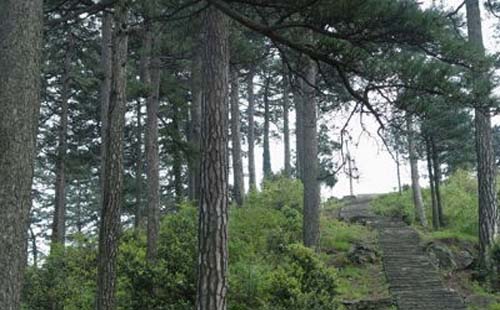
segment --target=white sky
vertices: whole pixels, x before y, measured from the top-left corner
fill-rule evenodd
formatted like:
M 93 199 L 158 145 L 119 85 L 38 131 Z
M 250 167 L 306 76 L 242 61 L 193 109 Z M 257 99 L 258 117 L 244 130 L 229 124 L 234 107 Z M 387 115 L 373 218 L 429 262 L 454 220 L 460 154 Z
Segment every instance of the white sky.
M 351 153 L 353 158 L 356 162 L 356 166 L 359 170 L 359 179 L 354 182 L 354 194 L 391 192 L 397 189 L 397 181 L 396 166 L 394 161 L 390 155 L 384 148 L 382 141 L 377 137 L 376 132 L 378 125 L 374 119 L 364 116 L 365 127 L 370 131 L 370 135 L 366 133 L 362 134 L 362 130 L 359 124 L 359 117 L 352 120 L 349 129 L 352 135 L 358 143 L 357 147 L 351 146 Z M 494 38 L 495 24 L 500 22 L 497 18 L 489 14 L 482 8 L 484 42 L 488 52 L 493 53 L 499 51 L 498 44 L 498 38 Z M 322 188 L 322 197 L 325 199 L 331 196 L 341 197 L 349 194 L 349 184 L 348 177 L 342 173 L 338 175 L 339 183 L 332 189 Z M 272 168 L 274 172 L 281 170 L 284 166 L 282 141 L 277 140 L 272 140 L 271 146 L 272 154 Z M 256 155 L 256 167 L 258 180 L 262 179 L 262 147 L 258 144 L 255 149 Z M 402 184 L 410 184 L 410 171 L 408 163 L 402 160 L 401 172 Z M 444 6 L 450 8 L 457 8 L 462 2 L 462 0 L 438 0 L 437 3 L 443 3 Z M 427 170 L 424 161 L 419 164 L 422 185 L 426 185 Z M 338 127 L 345 122 L 345 118 L 341 117 L 337 117 L 331 127 Z M 430 0 L 423 0 L 424 5 L 428 6 L 434 1 Z M 294 138 L 292 133 L 292 152 L 295 152 Z M 465 15 L 465 7 L 463 7 L 460 12 Z M 338 135 L 338 132 L 332 132 L 333 135 Z M 245 165 L 245 175 L 247 170 Z M 497 123 L 498 119 L 493 121 Z

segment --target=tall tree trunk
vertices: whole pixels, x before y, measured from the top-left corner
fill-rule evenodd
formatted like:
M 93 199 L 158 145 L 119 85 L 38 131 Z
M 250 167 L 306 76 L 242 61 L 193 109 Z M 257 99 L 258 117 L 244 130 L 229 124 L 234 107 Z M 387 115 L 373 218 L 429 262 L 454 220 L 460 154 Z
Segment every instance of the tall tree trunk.
M 151 91 L 147 99 L 146 141 L 147 179 L 148 188 L 147 195 L 147 210 L 148 214 L 147 229 L 147 258 L 150 263 L 154 263 L 157 257 L 158 237 L 160 222 L 160 194 L 159 171 L 159 127 L 158 123 L 159 103 L 161 76 L 160 59 L 155 55 L 151 62 Z
M 474 94 L 476 98 L 475 120 L 476 149 L 478 168 L 479 224 L 480 268 L 485 274 L 492 270 L 491 261 L 489 255 L 492 246 L 499 233 L 498 222 L 498 212 L 496 196 L 496 192 L 495 165 L 493 153 L 491 127 L 491 118 L 489 108 L 484 106 L 488 99 L 489 93 L 482 93 L 480 84 L 485 81 L 485 74 L 484 69 L 478 66 L 475 68 L 476 80 Z M 485 53 L 483 43 L 480 12 L 478 0 L 466 0 L 467 20 L 469 40 L 470 44 L 482 55 Z
M 269 95 L 270 81 L 271 77 L 267 77 L 265 82 L 264 91 L 264 121 L 263 144 L 263 172 L 265 178 L 269 178 L 272 174 L 271 162 L 270 147 L 270 110 Z
M 318 178 L 319 168 L 318 153 L 317 115 L 316 88 L 315 90 L 317 71 L 317 67 L 314 61 L 310 60 L 307 66 L 306 77 L 307 81 L 304 85 L 304 93 L 305 97 L 303 109 L 303 160 L 302 165 L 303 169 L 304 199 L 304 214 L 303 225 L 304 243 L 306 247 L 316 248 L 319 246 L 320 188 Z
M 174 179 L 174 186 L 175 200 L 176 204 L 180 204 L 183 199 L 183 191 L 182 168 L 182 155 L 180 149 L 176 148 L 173 152 L 173 160 L 172 167 Z M 172 123 L 174 127 L 174 140 L 180 142 L 181 138 L 180 131 L 180 113 L 179 108 L 175 105 L 173 114 Z
M 231 109 L 231 127 L 232 149 L 233 166 L 234 188 L 234 199 L 239 206 L 243 206 L 244 194 L 245 196 L 242 157 L 241 142 L 240 121 L 239 98 L 239 73 L 236 68 L 232 68 L 231 73 L 231 93 L 230 97 Z
M 71 52 L 74 48 L 74 39 L 72 34 L 68 34 L 68 51 L 65 56 L 63 67 L 61 95 L 60 118 L 58 133 L 58 144 L 56 166 L 55 199 L 55 204 L 52 227 L 51 246 L 57 244 L 64 245 L 65 241 L 66 195 L 66 166 L 67 146 L 68 124 L 68 107 L 70 94 L 71 64 Z
M 77 198 L 76 209 L 76 225 L 77 231 L 78 233 L 82 233 L 83 224 L 82 219 L 82 190 L 81 183 L 79 179 L 76 180 L 77 184 L 78 192 Z
M 303 166 L 302 168 L 303 160 L 303 146 L 304 142 L 303 133 L 303 111 L 304 99 L 302 95 L 302 88 L 303 83 L 299 80 L 293 91 L 293 95 L 295 110 L 295 117 L 296 123 L 295 127 L 296 143 L 296 171 L 298 179 L 302 179 L 303 173 Z
M 191 84 L 192 100 L 190 108 L 191 119 L 190 126 L 190 144 L 194 151 L 194 154 L 190 160 L 190 186 L 189 195 L 191 200 L 198 200 L 200 191 L 200 154 L 201 124 L 202 91 L 201 78 L 201 62 L 200 47 L 197 45 L 194 49 L 194 55 L 192 60 L 191 77 Z
M 36 268 L 38 268 L 38 256 L 37 239 L 36 235 L 34 232 L 31 226 L 30 225 L 29 230 L 31 237 L 32 256 L 33 258 L 33 266 Z
M 204 100 L 203 104 L 202 149 L 201 184 L 201 190 L 199 210 L 199 244 L 198 275 L 196 305 L 197 310 L 226 310 L 227 303 L 228 235 L 228 177 L 226 169 L 227 137 L 226 127 L 227 113 L 228 83 L 229 52 L 228 43 L 227 23 L 225 15 L 213 7 L 209 7 L 204 11 L 203 21 L 204 29 L 202 61 L 203 67 L 203 92 Z
M 143 184 L 143 168 L 142 139 L 142 133 L 143 129 L 142 122 L 141 101 L 138 99 L 136 107 L 136 116 L 137 120 L 136 131 L 135 159 L 135 218 L 134 225 L 137 230 L 142 224 L 143 220 L 142 190 Z
M 35 141 L 39 115 L 40 65 L 42 26 L 42 0 L 3 0 L 0 14 L 0 91 L 0 237 L 0 309 L 16 310 L 21 308 L 20 299 L 24 269 L 26 264 L 27 234 L 31 202 L 31 191 L 36 145 Z
M 400 165 L 401 167 L 399 151 L 396 150 L 396 163 L 397 175 L 398 189 L 398 193 L 401 194 L 402 194 L 401 174 L 401 172 Z
M 247 86 L 248 100 L 248 158 L 249 180 L 249 190 L 252 191 L 256 190 L 256 181 L 255 158 L 254 146 L 255 142 L 255 127 L 254 123 L 255 103 L 254 84 L 255 70 L 254 66 L 249 70 Z
M 434 172 L 433 171 L 434 167 L 432 161 L 433 154 L 432 151 L 432 146 L 430 140 L 430 138 L 426 138 L 426 149 L 427 165 L 429 177 L 429 183 L 431 192 L 432 212 L 432 218 L 433 228 L 436 230 L 440 229 L 440 225 L 441 221 L 439 215 L 436 196 Z
M 140 78 L 142 83 L 142 87 L 150 93 L 144 95 L 147 106 L 151 95 L 152 80 L 151 79 L 151 57 L 153 36 L 151 32 L 151 27 L 148 16 L 150 3 L 146 3 L 143 7 L 146 21 L 144 23 L 139 67 L 140 73 Z M 144 167 L 142 156 L 142 132 L 143 130 L 141 122 L 141 103 L 139 99 L 137 106 L 137 128 L 136 137 L 137 141 L 136 148 L 136 192 L 135 227 L 136 229 L 142 226 L 143 224 L 144 209 L 142 203 L 142 183 L 143 181 L 142 174 Z M 148 132 L 149 119 L 149 115 L 147 111 L 145 139 L 146 141 L 148 139 L 147 135 L 151 133 Z M 147 145 L 145 151 L 147 154 Z M 146 161 L 148 159 L 146 153 Z
M 440 226 L 444 226 L 444 216 L 443 212 L 442 199 L 440 191 L 441 177 L 442 173 L 441 172 L 440 165 L 439 156 L 434 138 L 431 136 L 431 143 L 433 158 L 432 160 L 434 171 L 433 170 L 435 192 L 436 198 L 438 217 Z
M 419 182 L 420 178 L 418 168 L 418 157 L 416 148 L 414 140 L 415 136 L 414 130 L 413 119 L 411 115 L 407 115 L 406 122 L 407 120 L 407 131 L 408 149 L 410 162 L 411 174 L 412 189 L 416 215 L 419 222 L 422 226 L 427 227 L 428 223 L 425 214 L 424 204 L 422 196 L 421 188 Z
M 106 140 L 106 135 L 108 128 L 108 118 L 109 104 L 111 93 L 112 65 L 112 38 L 113 18 L 111 13 L 105 11 L 103 12 L 102 25 L 101 56 L 101 64 L 102 76 L 100 96 L 100 107 L 101 129 L 101 150 L 100 167 L 101 171 L 100 178 L 100 201 L 102 204 L 104 177 L 105 170 L 106 152 L 107 147 Z
M 108 113 L 108 125 L 106 135 L 106 146 L 105 169 L 103 187 L 103 198 L 99 232 L 98 254 L 97 258 L 98 274 L 96 295 L 97 310 L 114 310 L 116 306 L 115 296 L 116 290 L 116 265 L 119 235 L 121 226 L 120 219 L 120 211 L 122 202 L 123 178 L 123 146 L 126 104 L 126 68 L 128 44 L 128 38 L 126 29 L 128 10 L 122 0 L 115 5 L 116 10 L 114 14 L 115 27 L 113 39 L 112 68 L 112 85 Z
M 284 152 L 284 173 L 286 177 L 291 177 L 291 163 L 290 140 L 289 117 L 290 101 L 289 99 L 290 87 L 287 65 L 283 63 L 283 130 Z

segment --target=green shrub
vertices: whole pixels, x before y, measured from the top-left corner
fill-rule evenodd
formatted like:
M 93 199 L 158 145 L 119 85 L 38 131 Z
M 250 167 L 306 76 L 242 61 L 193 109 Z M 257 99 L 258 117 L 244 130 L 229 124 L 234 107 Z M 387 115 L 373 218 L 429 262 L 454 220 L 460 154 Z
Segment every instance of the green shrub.
M 299 244 L 302 238 L 302 187 L 299 181 L 277 177 L 272 181 L 266 181 L 260 193 L 252 193 L 243 208 L 231 207 L 229 217 L 229 310 L 255 309 L 335 309 L 333 299 L 335 295 L 335 272 L 322 263 L 319 255 Z M 159 240 L 158 258 L 154 265 L 148 264 L 146 258 L 146 237 L 144 231 L 125 230 L 120 240 L 118 263 L 117 301 L 119 310 L 145 309 L 149 308 L 173 310 L 194 309 L 196 288 L 197 236 L 197 207 L 184 203 L 176 213 L 169 214 L 162 219 Z M 35 310 L 50 310 L 52 300 L 60 301 L 67 310 L 93 310 L 96 281 L 96 242 L 83 240 L 53 252 L 40 268 L 29 267 L 25 286 L 24 309 Z
M 406 223 L 411 224 L 415 221 L 415 214 L 411 190 L 406 190 L 401 193 L 394 193 L 382 195 L 376 198 L 372 203 L 373 208 L 376 214 L 391 217 L 399 218 L 403 219 Z
M 298 244 L 292 244 L 287 247 L 285 259 L 286 263 L 281 266 L 271 274 L 270 303 L 273 309 L 336 309 L 336 304 L 335 300 L 336 292 L 336 276 L 332 268 L 327 268 L 314 252 L 310 249 Z

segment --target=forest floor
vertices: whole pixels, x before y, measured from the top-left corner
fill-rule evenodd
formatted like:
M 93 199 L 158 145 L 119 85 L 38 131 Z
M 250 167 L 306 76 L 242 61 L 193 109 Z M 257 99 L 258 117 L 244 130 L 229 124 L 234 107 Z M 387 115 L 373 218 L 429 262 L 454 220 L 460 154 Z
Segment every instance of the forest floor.
M 339 211 L 339 218 L 350 223 L 354 222 L 372 227 L 378 232 L 378 246 L 381 252 L 383 268 L 394 304 L 401 310 L 425 310 L 429 309 L 442 310 L 463 310 L 467 309 L 459 293 L 445 285 L 442 280 L 439 270 L 433 265 L 421 246 L 419 232 L 399 219 L 391 218 L 376 215 L 371 211 L 370 202 L 373 196 L 361 196 L 346 203 L 344 207 Z

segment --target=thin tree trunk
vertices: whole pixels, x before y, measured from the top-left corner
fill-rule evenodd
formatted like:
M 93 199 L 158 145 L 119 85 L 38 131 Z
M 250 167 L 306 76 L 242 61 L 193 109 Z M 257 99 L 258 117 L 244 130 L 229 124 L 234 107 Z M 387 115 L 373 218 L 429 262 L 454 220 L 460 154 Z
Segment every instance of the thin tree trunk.
M 436 199 L 438 216 L 440 227 L 445 226 L 443 210 L 441 192 L 440 194 L 441 174 L 439 156 L 435 142 L 434 138 L 431 137 L 431 144 L 433 157 L 432 161 L 434 170 L 434 182 Z
M 37 240 L 36 235 L 33 230 L 31 226 L 30 225 L 29 230 L 31 237 L 32 256 L 33 258 L 33 266 L 36 268 L 38 268 L 38 257 Z
M 28 227 L 31 204 L 31 191 L 36 147 L 35 143 L 39 112 L 41 39 L 42 35 L 42 0 L 3 0 L 0 12 L 0 88 L 0 250 L 0 309 L 17 310 L 21 308 L 20 299 L 26 260 Z
M 78 196 L 77 197 L 76 216 L 76 225 L 78 233 L 82 233 L 82 225 L 83 227 L 82 218 L 82 192 L 81 183 L 79 179 L 77 179 Z
M 154 263 L 157 257 L 158 245 L 158 237 L 160 222 L 160 194 L 159 171 L 159 127 L 158 122 L 159 102 L 161 75 L 160 60 L 155 56 L 151 62 L 151 92 L 147 99 L 146 141 L 147 177 L 148 190 L 147 193 L 147 208 L 148 212 L 147 231 L 147 258 L 150 263 Z
M 103 12 L 102 25 L 101 57 L 100 63 L 101 61 L 102 76 L 100 98 L 101 135 L 101 153 L 100 164 L 101 172 L 99 181 L 100 183 L 100 202 L 102 203 L 103 190 L 105 167 L 107 145 L 106 144 L 106 135 L 108 128 L 108 122 L 109 102 L 111 94 L 112 64 L 112 37 L 113 19 L 112 14 L 105 11 Z
M 302 165 L 303 169 L 304 199 L 304 214 L 303 225 L 304 243 L 306 247 L 316 248 L 319 246 L 320 190 L 318 179 L 319 164 L 318 159 L 317 113 L 316 91 L 315 87 L 316 83 L 317 67 L 315 61 L 309 60 L 306 76 L 307 81 L 304 85 L 304 93 L 305 97 L 303 109 L 303 160 Z
M 52 251 L 52 245 L 59 244 L 64 245 L 65 241 L 66 195 L 66 167 L 67 146 L 68 124 L 68 109 L 70 93 L 71 65 L 71 52 L 74 48 L 73 34 L 68 34 L 68 51 L 65 56 L 63 68 L 61 94 L 60 119 L 58 137 L 58 145 L 56 165 L 55 199 L 55 204 L 52 227 L 51 246 Z
M 197 310 L 226 310 L 227 304 L 228 236 L 228 178 L 226 169 L 227 137 L 226 124 L 227 116 L 228 80 L 229 54 L 227 26 L 225 15 L 213 7 L 208 7 L 204 13 L 203 19 L 204 29 L 202 61 L 203 67 L 203 92 L 204 100 L 203 104 L 202 149 L 201 184 L 201 190 L 199 210 L 199 244 L 198 275 L 196 305 Z
M 255 68 L 251 68 L 249 72 L 247 85 L 248 99 L 248 158 L 249 180 L 249 190 L 252 191 L 256 190 L 256 181 L 255 158 L 254 146 L 255 142 L 255 128 L 254 121 L 255 105 L 254 82 L 255 72 Z
M 141 103 L 138 99 L 136 107 L 136 116 L 137 120 L 136 131 L 135 159 L 135 217 L 134 226 L 137 230 L 141 225 L 142 227 L 143 217 L 142 192 L 143 178 L 142 174 L 144 169 L 143 165 L 142 142 L 142 134 L 143 128 L 141 118 L 142 120 Z
M 182 168 L 182 155 L 180 149 L 177 148 L 173 150 L 173 160 L 172 167 L 174 179 L 174 186 L 175 200 L 176 204 L 180 204 L 183 199 L 183 191 Z M 174 135 L 174 140 L 180 141 L 181 137 L 180 132 L 180 119 L 179 115 L 180 113 L 178 107 L 174 107 L 174 112 L 172 119 L 175 134 Z
M 439 215 L 436 196 L 435 185 L 435 180 L 433 171 L 434 167 L 432 161 L 433 154 L 432 153 L 432 148 L 430 138 L 426 138 L 426 149 L 427 165 L 429 176 L 429 183 L 431 192 L 432 212 L 432 218 L 433 228 L 436 230 L 440 229 L 440 225 L 441 221 Z
M 493 244 L 498 236 L 499 230 L 498 224 L 499 218 L 496 196 L 496 192 L 495 165 L 493 153 L 491 127 L 491 118 L 489 108 L 484 106 L 490 93 L 481 93 L 480 85 L 485 79 L 485 75 L 484 70 L 479 67 L 475 67 L 476 81 L 476 85 L 474 90 L 474 94 L 476 98 L 475 119 L 476 149 L 478 168 L 479 227 L 479 234 L 480 256 L 479 263 L 482 273 L 486 274 L 493 270 L 489 253 Z M 481 25 L 481 20 L 479 4 L 479 0 L 466 0 L 467 20 L 469 40 L 471 44 L 480 54 L 484 55 L 484 50 Z M 493 277 L 498 276 L 492 274 Z
M 113 39 L 112 69 L 112 83 L 108 114 L 108 126 L 106 134 L 106 153 L 103 193 L 102 211 L 100 221 L 97 263 L 98 268 L 96 298 L 97 310 L 114 310 L 116 306 L 116 265 L 119 235 L 121 226 L 120 219 L 120 211 L 122 202 L 123 178 L 123 149 L 126 103 L 126 68 L 128 44 L 128 39 L 126 26 L 128 11 L 124 3 L 119 1 L 116 5 L 116 10 L 114 14 L 115 27 Z
M 194 56 L 192 61 L 191 78 L 191 84 L 192 100 L 190 108 L 191 119 L 190 128 L 190 143 L 194 151 L 194 153 L 190 161 L 190 200 L 198 200 L 200 191 L 200 154 L 201 124 L 202 89 L 201 80 L 201 56 L 199 50 L 199 46 L 194 47 Z
M 294 104 L 295 108 L 295 114 L 296 124 L 295 128 L 296 142 L 296 171 L 298 179 L 302 179 L 303 173 L 303 166 L 302 168 L 303 160 L 303 146 L 304 142 L 303 135 L 303 111 L 304 99 L 301 93 L 302 86 L 302 82 L 299 80 L 296 86 L 293 91 Z
M 416 215 L 419 222 L 422 226 L 427 227 L 428 223 L 425 214 L 424 204 L 422 196 L 421 188 L 419 183 L 418 158 L 417 152 L 414 140 L 415 135 L 414 130 L 413 124 L 413 120 L 411 115 L 407 115 L 407 130 L 408 148 L 410 163 L 411 173 L 412 189 Z
M 264 91 L 264 121 L 263 144 L 263 172 L 265 178 L 269 178 L 272 174 L 271 162 L 270 147 L 270 108 L 269 97 L 270 77 L 267 77 L 265 82 Z
M 148 16 L 144 18 L 148 21 L 144 22 L 139 69 L 140 69 L 140 76 L 143 88 L 150 92 L 144 96 L 147 107 L 150 99 L 152 90 L 151 67 L 152 48 L 153 36 L 151 31 L 151 27 Z M 135 226 L 136 229 L 142 226 L 143 224 L 144 209 L 142 203 L 142 173 L 144 169 L 144 166 L 142 158 L 142 132 L 143 130 L 141 122 L 141 104 L 138 100 L 137 109 L 137 128 L 136 137 L 137 141 L 136 148 L 136 193 Z M 150 133 L 149 128 L 150 116 L 147 112 L 145 140 L 147 140 Z M 147 16 L 149 14 L 149 3 L 145 3 L 143 8 Z M 149 192 L 149 181 L 148 183 L 148 194 Z M 146 161 L 148 161 L 147 155 L 146 153 Z M 147 153 L 147 145 L 145 151 Z M 149 175 L 146 176 L 149 180 Z
M 398 193 L 401 194 L 402 194 L 401 173 L 401 171 L 400 166 L 401 166 L 400 162 L 400 158 L 399 151 L 396 150 L 396 163 L 397 175 L 398 189 Z
M 237 68 L 232 68 L 231 73 L 231 93 L 230 97 L 231 107 L 231 127 L 232 149 L 233 166 L 234 188 L 234 199 L 239 206 L 243 205 L 245 192 L 244 187 L 244 182 L 242 158 L 241 142 L 240 121 L 239 98 L 239 76 Z
M 283 130 L 284 152 L 284 173 L 286 177 L 291 177 L 291 163 L 290 140 L 289 117 L 290 101 L 289 99 L 290 87 L 288 72 L 286 65 L 287 64 L 283 64 Z

